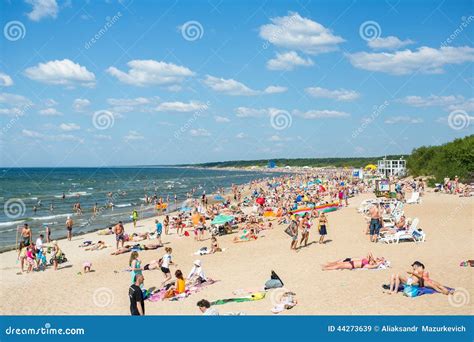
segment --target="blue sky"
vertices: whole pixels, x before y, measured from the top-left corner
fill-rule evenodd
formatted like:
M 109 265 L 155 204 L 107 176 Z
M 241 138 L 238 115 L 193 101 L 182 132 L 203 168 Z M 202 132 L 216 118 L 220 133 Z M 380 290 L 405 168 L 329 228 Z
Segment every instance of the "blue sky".
M 187 163 L 241 159 L 368 156 L 409 153 L 416 146 L 440 144 L 473 133 L 473 111 L 474 12 L 471 1 L 166 1 L 126 0 L 120 1 L 2 0 L 0 10 L 3 35 L 0 39 L 0 166 L 97 166 Z

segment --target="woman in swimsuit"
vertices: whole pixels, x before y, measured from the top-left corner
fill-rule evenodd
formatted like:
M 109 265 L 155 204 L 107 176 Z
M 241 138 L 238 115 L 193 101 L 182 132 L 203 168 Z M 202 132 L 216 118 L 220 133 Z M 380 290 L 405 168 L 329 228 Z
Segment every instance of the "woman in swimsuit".
M 139 256 L 138 252 L 135 251 L 131 253 L 129 261 L 129 266 L 131 270 L 131 280 L 132 284 L 135 283 L 135 277 L 142 274 L 141 262 L 138 257 L 140 257 Z
M 350 269 L 355 269 L 359 268 L 372 269 L 378 268 L 379 266 L 385 262 L 384 258 L 379 258 L 375 259 L 370 253 L 366 258 L 358 259 L 347 258 L 341 261 L 332 262 L 327 264 L 322 267 L 322 270 L 329 270 Z
M 217 252 L 221 252 L 222 250 L 219 246 L 216 237 L 212 237 L 211 240 L 211 249 L 210 253 L 212 254 Z

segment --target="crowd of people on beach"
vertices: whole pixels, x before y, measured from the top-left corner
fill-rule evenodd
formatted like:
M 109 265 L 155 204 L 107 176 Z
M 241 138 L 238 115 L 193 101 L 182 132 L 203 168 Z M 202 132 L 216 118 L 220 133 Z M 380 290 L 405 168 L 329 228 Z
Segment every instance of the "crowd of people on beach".
M 173 247 L 164 247 L 164 241 L 172 234 L 178 237 L 193 237 L 197 244 L 201 244 L 209 236 L 209 245 L 198 249 L 195 254 L 199 256 L 224 252 L 219 242 L 219 236 L 233 234 L 232 243 L 252 243 L 276 227 L 283 227 L 290 238 L 290 251 L 298 252 L 314 243 L 323 245 L 332 242 L 327 237 L 331 230 L 331 212 L 349 207 L 352 197 L 374 190 L 374 179 L 355 179 L 349 170 L 338 169 L 327 171 L 294 173 L 256 180 L 244 185 L 233 185 L 228 193 L 220 188 L 215 195 L 207 195 L 204 190 L 199 197 L 196 191 L 190 192 L 177 211 L 165 211 L 166 204 L 161 197 L 146 197 L 146 201 L 155 203 L 159 209 L 152 231 L 140 232 L 136 231 L 140 217 L 138 211 L 134 209 L 130 216 L 132 231 L 125 231 L 125 224 L 121 221 L 98 232 L 98 235 L 114 235 L 115 246 L 109 246 L 103 239 L 96 241 L 83 241 L 80 247 L 89 252 L 102 250 L 107 248 L 111 249 L 110 255 L 130 254 L 127 271 L 130 275 L 130 311 L 132 315 L 145 315 L 145 300 L 180 300 L 213 283 L 212 279 L 206 276 L 200 259 L 194 260 L 187 278 L 173 261 Z M 391 179 L 389 184 L 393 190 L 386 197 L 368 202 L 363 210 L 368 222 L 364 230 L 372 243 L 381 241 L 384 237 L 407 231 L 411 223 L 400 210 L 399 204 L 407 202 L 407 194 L 415 192 L 423 195 L 426 185 L 422 179 L 405 180 Z M 22 273 L 45 269 L 50 264 L 56 271 L 67 259 L 57 241 L 51 241 L 51 232 L 46 226 L 46 235 L 40 234 L 34 243 L 31 228 L 25 223 L 20 235 L 18 254 Z M 431 279 L 420 261 L 416 261 L 406 276 L 395 274 L 390 278 L 387 293 L 393 294 L 413 286 L 425 287 L 444 294 L 451 294 L 452 290 Z M 375 257 L 371 252 L 365 256 L 357 258 L 345 258 L 322 265 L 322 271 L 389 268 L 391 263 L 383 257 Z M 144 271 L 161 271 L 164 280 L 152 291 L 145 290 Z M 209 301 L 202 299 L 196 304 L 204 315 L 218 314 Z M 141 251 L 164 249 L 162 256 L 145 262 L 141 259 Z M 74 221 L 69 215 L 65 222 L 68 241 L 72 241 Z M 89 273 L 93 264 L 87 260 L 82 263 L 82 273 Z M 52 254 L 48 263 L 46 254 Z M 393 221 L 388 225 L 387 216 Z

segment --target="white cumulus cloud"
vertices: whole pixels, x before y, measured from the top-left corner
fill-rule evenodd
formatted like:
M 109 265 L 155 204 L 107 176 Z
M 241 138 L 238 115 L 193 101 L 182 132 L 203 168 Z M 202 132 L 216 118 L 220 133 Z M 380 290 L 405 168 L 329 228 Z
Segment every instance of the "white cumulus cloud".
M 305 59 L 298 55 L 296 51 L 292 51 L 284 53 L 277 53 L 275 59 L 270 59 L 267 63 L 267 68 L 270 70 L 282 70 L 289 71 L 294 69 L 299 66 L 306 67 L 314 65 L 313 61 L 309 58 Z
M 316 22 L 307 18 L 301 17 L 298 13 L 290 12 L 287 16 L 271 18 L 271 24 L 267 24 L 260 27 L 260 37 L 266 40 L 273 45 L 294 50 L 298 50 L 310 54 L 315 54 L 333 51 L 338 49 L 338 44 L 344 42 L 343 38 L 333 34 L 331 30 Z
M 186 79 L 195 75 L 196 74 L 186 67 L 160 61 L 150 60 L 132 60 L 127 63 L 127 65 L 130 69 L 126 72 L 122 71 L 115 67 L 111 66 L 106 71 L 111 75 L 115 77 L 120 81 L 124 83 L 136 86 L 166 85 L 170 86 L 181 83 Z
M 8 75 L 4 73 L 0 72 L 0 86 L 5 87 L 11 86 L 13 85 L 13 81 L 11 77 Z
M 39 21 L 44 18 L 50 17 L 52 18 L 56 18 L 59 10 L 56 0 L 26 0 L 26 4 L 27 3 L 33 6 L 31 12 L 27 13 L 28 18 L 33 21 Z
M 466 46 L 460 47 L 448 47 L 432 48 L 424 46 L 419 48 L 415 51 L 407 49 L 391 53 L 385 52 L 378 53 L 360 52 L 347 55 L 351 63 L 354 67 L 366 70 L 386 73 L 396 75 L 403 75 L 418 72 L 429 74 L 438 74 L 444 72 L 443 66 L 451 64 L 460 64 L 474 61 L 474 48 Z
M 313 119 L 334 118 L 341 118 L 350 116 L 348 113 L 340 111 L 332 110 L 311 110 L 303 112 L 302 111 L 294 110 L 292 113 L 293 115 L 301 117 L 305 119 Z
M 36 66 L 27 68 L 25 71 L 25 75 L 29 78 L 36 81 L 48 84 L 75 86 L 73 85 L 92 86 L 95 84 L 95 77 L 94 73 L 90 72 L 87 68 L 68 59 L 56 60 L 44 63 L 40 63 Z
M 91 104 L 90 100 L 81 98 L 78 98 L 74 100 L 72 106 L 74 111 L 78 112 L 82 112 L 86 110 L 90 105 Z
M 396 50 L 408 45 L 414 44 L 415 42 L 409 39 L 403 40 L 401 40 L 397 37 L 393 36 L 389 36 L 387 37 L 381 37 L 371 40 L 368 42 L 368 46 L 373 49 L 377 49 L 380 50 L 384 49 L 389 50 Z
M 177 102 L 164 102 L 158 105 L 155 110 L 161 112 L 165 111 L 170 112 L 189 112 L 206 110 L 209 106 L 205 103 L 203 103 L 196 101 L 191 101 L 188 103 L 176 101 Z
M 333 99 L 339 101 L 352 101 L 357 99 L 361 96 L 357 91 L 341 89 L 336 90 L 332 90 L 319 87 L 309 87 L 304 90 L 310 95 L 317 98 L 324 98 Z

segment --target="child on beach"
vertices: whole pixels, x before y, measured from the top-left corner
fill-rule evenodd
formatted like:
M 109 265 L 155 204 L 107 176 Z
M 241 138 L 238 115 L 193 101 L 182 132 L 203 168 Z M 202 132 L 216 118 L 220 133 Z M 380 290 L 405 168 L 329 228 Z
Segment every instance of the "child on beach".
M 169 270 L 170 265 L 174 264 L 172 260 L 171 253 L 172 255 L 172 248 L 170 247 L 166 247 L 165 250 L 166 253 L 161 259 L 160 267 L 165 277 L 165 278 L 161 285 L 163 287 L 171 278 L 170 268 Z
M 83 272 L 84 274 L 87 273 L 91 272 L 92 263 L 89 261 L 85 261 L 83 264 Z
M 133 251 L 130 256 L 129 262 L 129 266 L 131 271 L 131 283 L 133 284 L 137 275 L 142 274 L 141 262 L 139 259 L 139 255 L 137 251 Z
M 162 224 L 157 218 L 155 221 L 156 228 L 156 232 L 157 234 L 156 239 L 158 240 L 158 244 L 161 245 L 162 245 L 162 241 L 161 238 L 163 225 Z
M 210 254 L 212 254 L 218 252 L 222 252 L 222 250 L 219 246 L 216 237 L 212 237 L 211 240 L 211 247 Z

